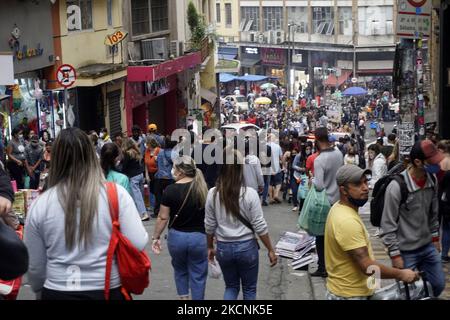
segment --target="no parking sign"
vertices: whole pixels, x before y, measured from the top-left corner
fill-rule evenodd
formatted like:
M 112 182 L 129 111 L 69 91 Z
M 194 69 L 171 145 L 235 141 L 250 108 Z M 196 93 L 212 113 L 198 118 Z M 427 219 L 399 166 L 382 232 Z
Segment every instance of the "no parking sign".
M 66 64 L 64 64 L 59 67 L 57 71 L 56 76 L 58 83 L 62 86 L 66 88 L 72 86 L 76 80 L 76 72 L 74 67 L 70 65 Z

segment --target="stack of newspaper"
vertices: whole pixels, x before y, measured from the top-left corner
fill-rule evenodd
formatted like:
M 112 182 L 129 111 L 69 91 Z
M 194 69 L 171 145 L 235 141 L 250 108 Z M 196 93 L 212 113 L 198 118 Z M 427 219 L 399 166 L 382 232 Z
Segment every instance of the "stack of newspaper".
M 313 237 L 304 232 L 295 233 L 286 231 L 280 238 L 276 246 L 276 254 L 286 258 L 293 259 L 292 264 L 293 269 L 297 269 L 309 264 L 314 261 L 314 256 L 310 252 L 315 249 L 315 237 Z

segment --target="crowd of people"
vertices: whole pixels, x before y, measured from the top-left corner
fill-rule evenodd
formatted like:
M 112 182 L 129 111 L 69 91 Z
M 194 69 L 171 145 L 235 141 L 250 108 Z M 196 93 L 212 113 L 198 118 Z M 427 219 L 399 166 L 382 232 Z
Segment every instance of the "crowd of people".
M 329 111 L 337 111 L 336 106 L 289 106 L 281 89 L 267 94 L 273 100 L 269 107 L 256 107 L 245 113 L 232 116 L 232 122 L 243 121 L 269 129 L 264 150 L 253 150 L 249 138 L 244 145 L 244 150 L 237 150 L 236 144 L 223 144 L 229 138 L 202 140 L 202 136 L 190 131 L 191 144 L 204 150 L 216 144 L 235 161 L 209 164 L 194 161 L 195 150 L 190 149 L 186 155 L 170 137 L 159 133 L 155 124 L 150 124 L 145 135 L 139 126 L 133 126 L 130 138 L 118 133 L 111 138 L 106 129 L 87 134 L 76 128 L 65 129 L 52 142 L 48 135 L 38 137 L 19 128 L 13 130 L 13 137 L 7 149 L 9 175 L 23 189 L 26 169 L 34 188 L 45 172 L 43 193 L 32 205 L 25 224 L 25 243 L 29 253 L 28 278 L 33 290 L 39 293 L 42 299 L 103 299 L 106 261 L 111 227 L 108 199 L 104 185 L 106 181 L 117 183 L 121 231 L 138 250 L 143 250 L 150 239 L 141 221 L 157 219 L 151 239 L 152 251 L 158 255 L 164 248 L 161 237 L 168 227 L 167 247 L 171 258 L 177 292 L 181 299 L 204 299 L 209 264 L 220 264 L 225 284 L 224 299 L 237 299 L 241 288 L 245 299 L 256 299 L 259 258 L 258 237 L 267 250 L 270 266 L 276 265 L 278 260 L 269 235 L 269 227 L 263 215 L 263 206 L 276 206 L 286 201 L 292 204 L 292 211 L 301 214 L 309 190 L 322 191 L 331 209 L 327 221 L 322 223 L 322 231 L 315 235 L 319 268 L 310 275 L 327 278 L 328 299 L 366 299 L 374 293 L 366 284 L 369 264 L 381 268 L 381 277 L 411 282 L 419 278 L 415 268 L 424 271 L 433 288 L 433 296 L 439 296 L 446 285 L 441 263 L 449 262 L 450 236 L 450 141 L 417 141 L 409 155 L 400 155 L 399 144 L 395 131 L 387 136 L 383 135 L 366 147 L 364 114 L 354 99 L 343 106 L 339 121 L 329 118 Z M 407 201 L 401 202 L 403 186 L 394 181 L 387 186 L 383 216 L 378 234 L 386 246 L 395 269 L 374 262 L 369 236 L 357 210 L 369 200 L 370 192 L 383 177 L 391 174 L 401 174 L 408 192 Z M 113 263 L 110 299 L 123 299 L 117 263 Z M 66 268 L 76 265 L 84 275 L 74 287 L 66 286 Z M 0 190 L 0 214 L 10 211 L 12 191 L 3 195 Z M 262 153 L 270 159 L 269 164 L 260 160 Z

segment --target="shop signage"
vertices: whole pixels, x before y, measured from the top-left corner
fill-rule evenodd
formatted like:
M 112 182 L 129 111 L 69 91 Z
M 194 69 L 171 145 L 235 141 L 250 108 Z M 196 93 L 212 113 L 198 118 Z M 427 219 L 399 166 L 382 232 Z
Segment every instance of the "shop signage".
M 261 48 L 261 59 L 263 64 L 276 65 L 285 65 L 286 63 L 286 53 L 284 49 L 276 48 Z
M 303 62 L 302 58 L 302 54 L 292 54 L 292 62 L 295 63 L 301 63 Z
M 245 53 L 250 54 L 255 54 L 255 55 L 259 54 L 259 52 L 258 48 L 254 47 L 256 48 L 246 47 L 245 49 Z
M 431 31 L 431 20 L 432 0 L 400 0 L 398 6 L 397 21 L 397 36 L 401 38 L 417 39 L 418 38 L 429 38 Z
M 145 91 L 145 95 L 149 95 L 158 96 L 167 93 L 169 90 L 169 86 L 166 78 L 165 78 L 154 81 L 146 81 L 144 87 Z
M 15 59 L 20 60 L 18 61 L 25 59 L 40 56 L 44 55 L 43 54 L 44 49 L 41 46 L 39 42 L 36 48 L 28 48 L 27 44 L 20 48 L 20 44 L 18 49 L 14 49 L 14 55 Z
M 124 40 L 127 37 L 128 33 L 124 32 L 123 32 L 119 30 L 112 34 L 105 37 L 105 45 L 109 46 L 113 46 L 118 44 Z

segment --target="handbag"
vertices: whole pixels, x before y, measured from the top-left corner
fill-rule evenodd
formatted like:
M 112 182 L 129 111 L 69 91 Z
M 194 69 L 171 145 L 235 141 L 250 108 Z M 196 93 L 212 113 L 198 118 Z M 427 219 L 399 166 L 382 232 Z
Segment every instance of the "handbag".
M 324 235 L 326 219 L 331 208 L 327 195 L 325 190 L 318 192 L 313 185 L 313 187 L 310 190 L 303 206 L 298 222 L 299 227 L 306 231 L 311 235 L 316 236 L 320 236 Z

